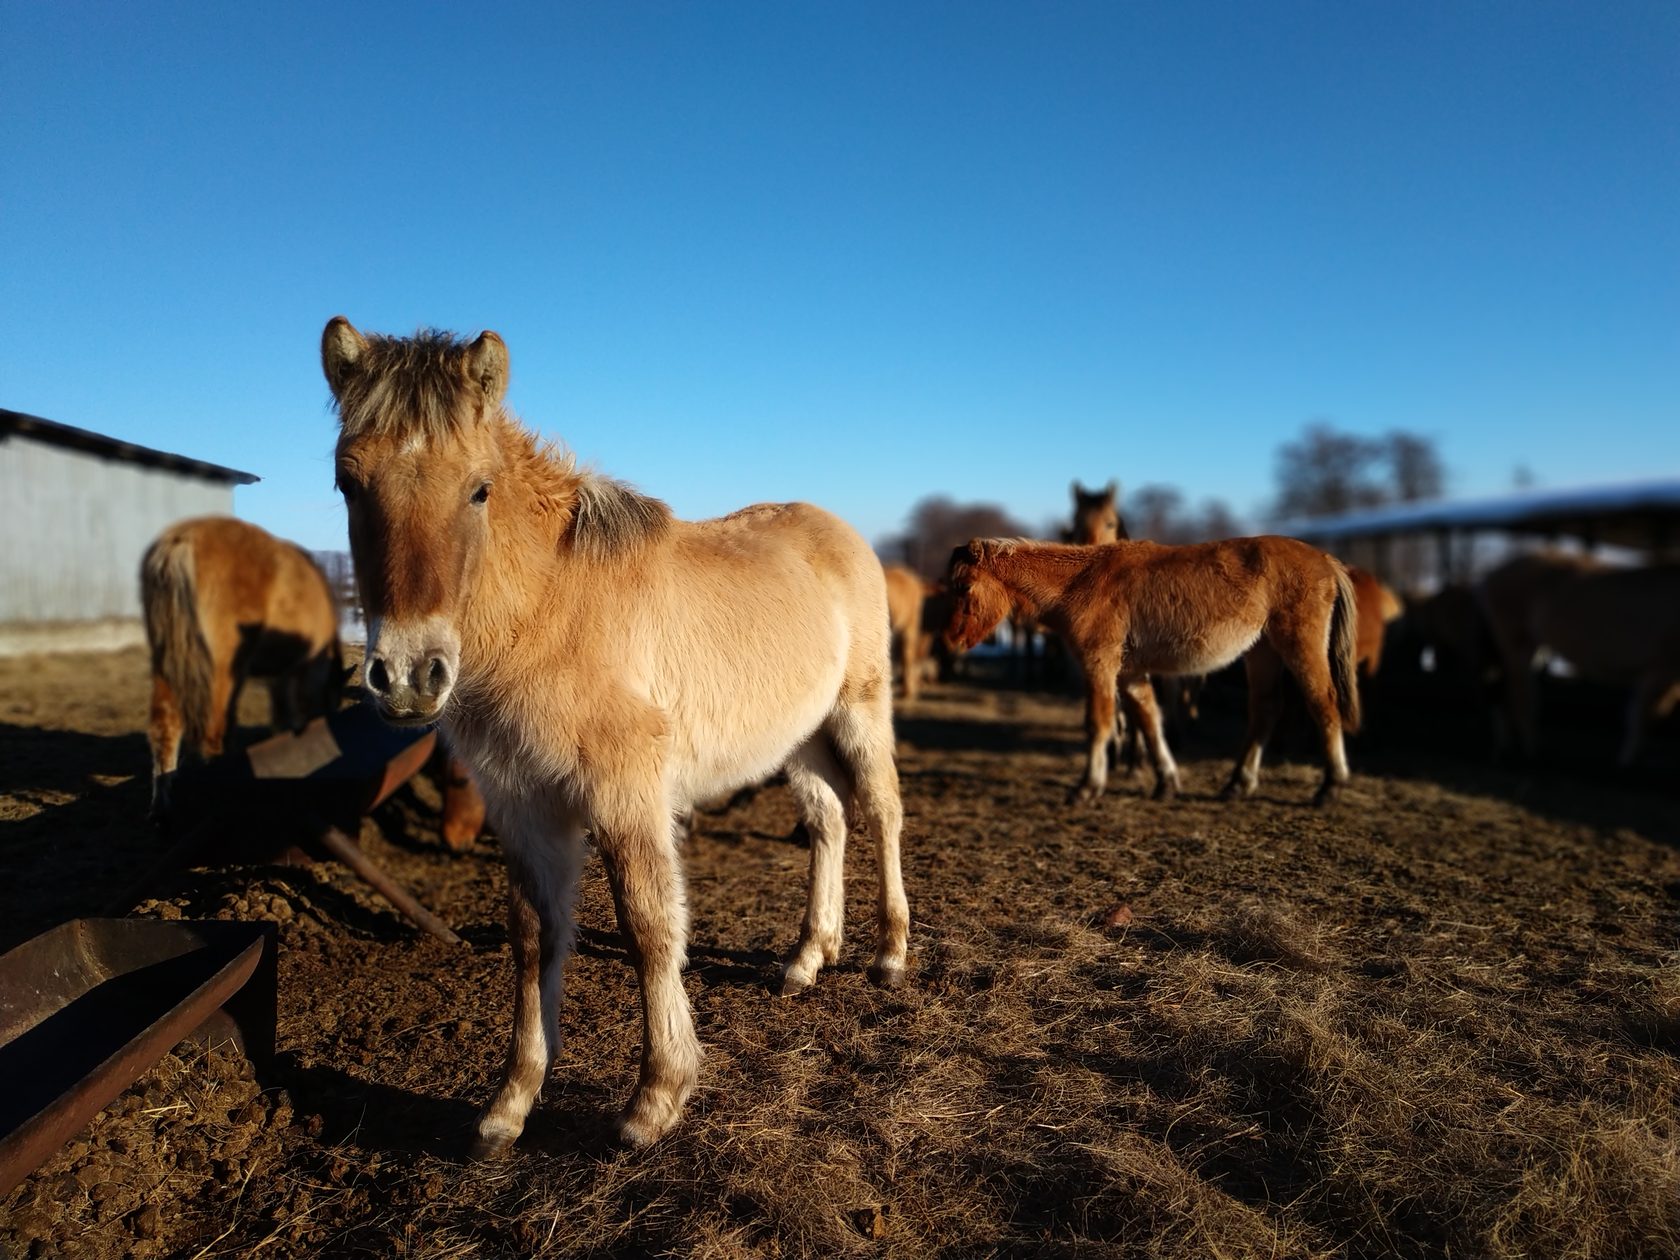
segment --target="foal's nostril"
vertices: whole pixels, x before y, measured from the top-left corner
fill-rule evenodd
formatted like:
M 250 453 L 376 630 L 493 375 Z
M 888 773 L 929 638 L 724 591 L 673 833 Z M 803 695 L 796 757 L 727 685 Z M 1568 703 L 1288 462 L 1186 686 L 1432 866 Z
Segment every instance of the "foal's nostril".
M 435 657 L 431 660 L 426 677 L 426 684 L 427 694 L 434 696 L 441 692 L 448 683 L 448 668 L 441 657 Z
M 368 688 L 376 694 L 383 695 L 388 693 L 390 688 L 390 680 L 386 665 L 382 659 L 377 658 L 367 667 L 365 680 Z

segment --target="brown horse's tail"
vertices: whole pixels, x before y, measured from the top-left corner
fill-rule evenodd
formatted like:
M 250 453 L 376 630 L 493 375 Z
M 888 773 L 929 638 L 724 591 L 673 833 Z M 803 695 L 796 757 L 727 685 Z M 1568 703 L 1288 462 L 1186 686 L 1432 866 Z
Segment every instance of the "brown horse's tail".
M 212 667 L 210 651 L 199 620 L 192 540 L 171 530 L 154 542 L 146 552 L 141 565 L 141 598 L 154 675 L 160 675 L 175 694 L 188 744 L 200 741 L 207 722 L 211 691 Z
M 1331 617 L 1329 650 L 1331 671 L 1340 717 L 1344 730 L 1355 734 L 1361 726 L 1361 706 L 1357 672 L 1357 599 L 1353 581 L 1346 568 L 1339 562 L 1332 560 L 1336 585 L 1336 594 Z

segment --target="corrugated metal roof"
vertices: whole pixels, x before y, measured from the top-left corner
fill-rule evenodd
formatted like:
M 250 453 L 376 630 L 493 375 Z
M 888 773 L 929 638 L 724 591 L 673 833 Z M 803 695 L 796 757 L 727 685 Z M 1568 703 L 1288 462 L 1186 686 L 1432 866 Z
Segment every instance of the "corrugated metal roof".
M 1662 477 L 1611 484 L 1525 491 L 1500 496 L 1466 500 L 1439 500 L 1394 505 L 1335 516 L 1296 519 L 1276 525 L 1274 532 L 1318 542 L 1446 530 L 1497 530 L 1549 534 L 1576 534 L 1613 542 L 1622 534 L 1639 543 L 1652 529 L 1680 525 L 1680 477 Z
M 261 480 L 254 474 L 112 438 L 98 433 L 23 413 L 0 408 L 0 441 L 16 435 L 100 456 L 183 473 L 223 483 L 243 485 Z

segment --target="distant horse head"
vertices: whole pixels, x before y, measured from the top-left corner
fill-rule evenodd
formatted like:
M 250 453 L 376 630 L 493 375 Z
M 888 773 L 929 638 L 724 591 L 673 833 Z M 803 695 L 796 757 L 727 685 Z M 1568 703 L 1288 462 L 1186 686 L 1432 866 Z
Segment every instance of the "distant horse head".
M 369 629 L 363 679 L 385 718 L 399 724 L 424 724 L 438 717 L 458 677 L 461 647 L 458 623 L 461 602 L 487 542 L 497 481 L 508 463 L 498 424 L 508 379 L 508 351 L 498 334 L 486 331 L 470 343 L 433 330 L 408 338 L 362 335 L 342 316 L 327 323 L 322 342 L 323 368 L 342 420 L 336 455 L 336 482 L 347 506 L 351 550 Z
M 947 582 L 952 609 L 943 636 L 947 648 L 955 652 L 969 651 L 987 638 L 1005 616 L 1015 610 L 1019 600 L 989 571 L 988 563 L 997 550 L 1011 546 L 1007 540 L 975 539 L 954 549 L 949 564 Z
M 1073 500 L 1073 522 L 1066 540 L 1076 544 L 1094 544 L 1109 543 L 1129 538 L 1118 508 L 1118 482 L 1111 480 L 1103 490 L 1089 492 L 1076 479 L 1070 486 Z

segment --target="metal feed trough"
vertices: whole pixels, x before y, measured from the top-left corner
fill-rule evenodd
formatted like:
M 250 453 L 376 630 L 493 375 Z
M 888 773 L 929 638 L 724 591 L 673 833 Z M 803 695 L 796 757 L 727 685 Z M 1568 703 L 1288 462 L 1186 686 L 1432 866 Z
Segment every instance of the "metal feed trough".
M 331 857 L 344 863 L 423 930 L 451 944 L 460 939 L 361 849 L 354 837 L 362 818 L 423 767 L 435 748 L 435 732 L 392 729 L 366 704 L 357 704 L 313 721 L 297 734 L 284 733 L 180 774 L 173 790 L 182 836 L 139 884 L 127 893 L 120 908 L 126 910 L 163 871 L 195 859 L 303 861 Z
M 80 919 L 65 923 L 0 956 L 0 1154 L 0 1197 L 9 1191 L 176 1044 L 194 1035 L 236 1042 L 262 1074 L 272 1060 L 276 1021 L 275 927 L 268 923 Z

